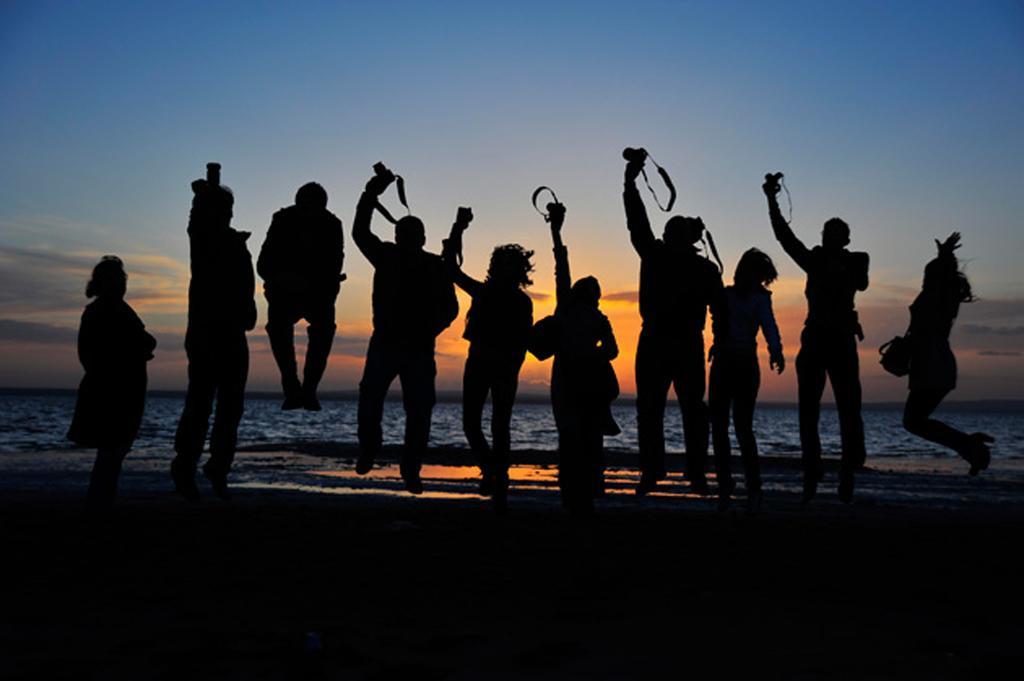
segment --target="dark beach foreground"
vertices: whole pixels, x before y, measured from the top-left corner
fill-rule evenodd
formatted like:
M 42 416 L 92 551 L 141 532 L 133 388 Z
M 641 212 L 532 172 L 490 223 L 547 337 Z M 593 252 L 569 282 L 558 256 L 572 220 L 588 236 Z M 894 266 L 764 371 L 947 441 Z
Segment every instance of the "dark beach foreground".
M 4 556 L 1 678 L 10 679 L 324 679 L 635 678 L 737 676 L 771 679 L 1006 679 L 1006 664 L 1019 664 L 1024 624 L 1019 545 L 1024 527 L 1024 504 L 961 504 L 952 508 L 881 502 L 842 507 L 827 490 L 815 505 L 802 511 L 792 495 L 781 495 L 758 516 L 712 513 L 710 502 L 681 498 L 642 503 L 624 494 L 586 521 L 566 517 L 551 497 L 523 498 L 502 521 L 480 500 L 310 493 L 273 489 L 239 489 L 229 504 L 209 499 L 192 506 L 128 475 L 121 504 L 109 518 L 84 514 L 79 489 L 67 481 L 40 487 L 38 473 L 26 478 L 9 469 L 0 496 L 0 534 Z

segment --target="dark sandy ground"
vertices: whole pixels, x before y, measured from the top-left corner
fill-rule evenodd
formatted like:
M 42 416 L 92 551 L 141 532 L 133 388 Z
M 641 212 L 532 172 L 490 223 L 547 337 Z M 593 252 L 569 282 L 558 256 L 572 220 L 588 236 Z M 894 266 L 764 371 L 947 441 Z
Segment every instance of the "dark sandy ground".
M 3 553 L 0 677 L 7 679 L 541 679 L 569 678 L 946 679 L 1012 678 L 1024 655 L 1024 596 L 1020 547 L 1024 525 L 1024 503 L 942 508 L 879 504 L 845 507 L 826 499 L 803 511 L 792 499 L 778 501 L 763 515 L 716 514 L 704 503 L 610 503 L 589 520 L 567 518 L 554 503 L 519 504 L 503 522 L 479 501 L 315 494 L 241 488 L 229 504 L 208 499 L 194 506 L 148 487 L 128 494 L 110 518 L 85 515 L 77 488 L 66 485 L 41 490 L 20 484 L 13 472 L 0 487 L 0 543 Z M 322 644 L 320 653 L 308 653 L 311 631 Z

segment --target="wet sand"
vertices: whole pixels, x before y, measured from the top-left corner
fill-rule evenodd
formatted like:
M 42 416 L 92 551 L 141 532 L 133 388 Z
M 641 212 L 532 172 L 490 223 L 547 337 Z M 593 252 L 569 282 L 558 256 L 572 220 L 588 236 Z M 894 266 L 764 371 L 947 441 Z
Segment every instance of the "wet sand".
M 0 676 L 6 679 L 328 679 L 628 678 L 733 675 L 794 679 L 1006 679 L 1004 666 L 1020 661 L 1024 606 L 1018 547 L 1024 526 L 1024 504 L 1015 474 L 965 482 L 949 474 L 893 471 L 863 475 L 865 499 L 849 508 L 837 503 L 829 485 L 811 508 L 800 509 L 794 493 L 780 487 L 759 516 L 713 513 L 713 502 L 689 497 L 682 481 L 669 486 L 680 494 L 639 502 L 624 488 L 587 521 L 565 517 L 546 487 L 519 489 L 509 516 L 500 521 L 464 480 L 462 496 L 304 492 L 280 487 L 305 482 L 275 478 L 259 483 L 259 462 L 279 453 L 240 454 L 238 471 L 256 485 L 238 489 L 230 504 L 209 499 L 192 506 L 164 492 L 162 474 L 126 469 L 122 502 L 111 516 L 97 519 L 82 512 L 80 471 L 59 476 L 7 461 L 0 472 L 0 532 L 5 558 Z M 953 497 L 950 507 L 871 493 L 872 485 L 902 480 L 916 475 Z M 768 463 L 768 478 L 790 479 L 792 465 Z M 319 471 L 308 478 L 346 487 L 349 481 Z M 306 653 L 310 631 L 323 643 L 321 653 Z M 370 487 L 390 489 L 386 471 Z

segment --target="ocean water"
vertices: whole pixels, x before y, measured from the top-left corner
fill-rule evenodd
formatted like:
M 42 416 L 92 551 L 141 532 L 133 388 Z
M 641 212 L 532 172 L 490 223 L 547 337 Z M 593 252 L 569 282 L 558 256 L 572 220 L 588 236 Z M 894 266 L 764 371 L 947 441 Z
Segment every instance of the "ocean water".
M 279 445 L 283 451 L 297 444 L 335 443 L 349 445 L 356 444 L 356 402 L 352 400 L 323 400 L 323 412 L 281 412 L 278 399 L 249 399 L 239 432 L 239 447 Z M 73 394 L 30 394 L 0 391 L 0 454 L 63 450 L 72 447 L 64 437 L 74 408 Z M 953 453 L 908 434 L 902 427 L 900 409 L 868 408 L 863 412 L 869 457 L 917 459 L 956 458 Z M 956 427 L 969 431 L 983 431 L 992 434 L 998 441 L 992 452 L 995 459 L 1024 459 L 1024 413 L 962 411 L 954 409 L 940 410 L 940 417 Z M 794 408 L 762 407 L 755 414 L 755 428 L 762 455 L 799 457 L 798 415 Z M 170 452 L 183 401 L 180 397 L 150 396 L 145 416 L 134 450 L 154 455 Z M 549 405 L 525 403 L 517 405 L 512 421 L 512 444 L 514 449 L 555 450 L 557 433 Z M 431 446 L 466 447 L 461 422 L 461 406 L 455 403 L 440 403 L 435 407 L 431 437 Z M 631 404 L 616 405 L 613 412 L 623 431 L 618 437 L 606 438 L 606 446 L 613 450 L 635 451 L 637 447 L 635 410 Z M 384 444 L 401 444 L 404 418 L 400 401 L 387 402 L 384 415 Z M 826 453 L 839 451 L 838 423 L 834 409 L 824 408 L 821 421 L 822 444 Z M 679 413 L 672 402 L 666 412 L 666 445 L 670 452 L 684 450 Z

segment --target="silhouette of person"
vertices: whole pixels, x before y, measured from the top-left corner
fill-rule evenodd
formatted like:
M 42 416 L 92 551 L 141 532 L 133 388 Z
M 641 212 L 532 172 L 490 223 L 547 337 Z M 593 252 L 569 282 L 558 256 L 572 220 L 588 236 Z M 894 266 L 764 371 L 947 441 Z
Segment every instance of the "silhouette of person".
M 554 249 L 556 289 L 556 309 L 554 315 L 536 323 L 531 339 L 531 350 L 541 359 L 554 354 L 551 382 L 552 407 L 558 433 L 559 465 L 559 484 L 563 506 L 572 513 L 589 513 L 593 508 L 593 499 L 604 495 L 603 464 L 603 438 L 605 434 L 613 435 L 619 432 L 610 413 L 610 405 L 618 393 L 618 385 L 611 362 L 618 354 L 618 346 L 609 320 L 599 309 L 601 290 L 597 279 L 589 275 L 572 283 L 567 250 L 561 236 L 566 207 L 559 203 L 548 203 L 547 208 Z
M 970 464 L 970 474 L 974 475 L 988 467 L 990 456 L 988 444 L 995 441 L 990 435 L 978 432 L 968 434 L 930 416 L 944 399 L 956 386 L 957 372 L 956 361 L 949 343 L 949 336 L 961 303 L 973 302 L 974 298 L 969 280 L 959 268 L 955 252 L 960 246 L 960 234 L 955 232 L 942 243 L 936 241 L 939 255 L 926 265 L 922 290 L 910 307 L 911 320 L 908 338 L 911 350 L 908 397 L 903 416 L 904 427 L 911 433 L 954 450 Z
M 785 251 L 807 275 L 805 294 L 809 306 L 796 363 L 801 447 L 803 451 L 803 502 L 811 501 L 823 476 L 819 431 L 820 405 L 827 375 L 831 383 L 839 418 L 842 448 L 838 494 L 845 504 L 852 500 L 855 469 L 863 465 L 866 457 L 861 407 L 862 397 L 856 341 L 864 339 L 854 303 L 855 293 L 868 289 L 868 253 L 849 251 L 850 227 L 840 218 L 832 218 L 824 222 L 821 245 L 809 249 L 798 239 L 782 214 L 777 201 L 781 175 L 768 175 L 762 187 L 768 201 L 770 219 L 775 236 Z
M 770 256 L 753 247 L 743 254 L 735 270 L 733 285 L 725 288 L 725 314 L 713 324 L 714 344 L 711 350 L 712 362 L 709 374 L 709 402 L 720 510 L 727 510 L 735 485 L 731 472 L 731 446 L 729 434 L 730 407 L 734 427 L 741 452 L 748 498 L 748 511 L 759 511 L 762 497 L 757 445 L 753 429 L 754 410 L 760 383 L 760 371 L 757 353 L 757 332 L 761 329 L 770 353 L 770 367 L 781 374 L 785 366 L 780 335 L 772 310 L 771 293 L 767 288 L 778 276 Z
M 298 189 L 293 205 L 275 212 L 257 262 L 257 272 L 263 278 L 268 307 L 268 321 L 266 328 L 274 358 L 280 370 L 284 397 L 283 410 L 303 408 L 313 411 L 321 410 L 316 391 L 326 368 L 335 332 L 335 302 L 343 276 L 343 234 L 341 221 L 327 209 L 328 195 L 321 185 L 311 181 Z M 308 323 L 308 341 L 302 383 L 298 378 L 293 335 L 294 325 L 304 317 Z
M 78 355 L 85 372 L 79 388 L 74 415 L 67 437 L 79 446 L 97 448 L 97 455 L 91 474 L 86 503 L 95 508 L 107 508 L 114 503 L 122 463 L 137 435 L 144 411 L 147 381 L 146 363 L 152 358 L 156 343 L 135 312 L 125 300 L 127 278 L 122 261 L 115 256 L 107 255 L 96 265 L 86 289 L 86 297 L 96 299 L 87 305 L 82 316 L 78 338 Z
M 481 467 L 480 495 L 492 496 L 497 510 L 503 511 L 507 500 L 511 418 L 518 385 L 519 372 L 524 359 L 533 322 L 532 302 L 524 289 L 532 284 L 530 277 L 533 253 L 516 243 L 499 246 L 492 251 L 486 279 L 481 282 L 467 275 L 460 266 L 463 233 L 473 219 L 471 209 L 460 208 L 450 236 L 444 243 L 443 256 L 455 283 L 473 298 L 463 336 L 470 344 L 463 377 L 463 425 L 467 440 Z M 488 445 L 482 426 L 482 413 L 488 393 L 492 401 L 492 446 Z
M 427 446 L 435 400 L 435 338 L 457 318 L 458 304 L 450 275 L 441 256 L 424 251 L 425 229 L 421 219 L 408 215 L 395 222 L 395 242 L 385 242 L 371 232 L 371 219 L 380 195 L 396 178 L 386 169 L 369 180 L 357 206 L 353 224 L 353 241 L 374 268 L 372 301 L 373 325 L 363 375 L 359 385 L 358 434 L 360 449 L 356 470 L 360 475 L 368 473 L 381 449 L 383 406 L 389 387 L 397 375 L 400 381 L 406 418 L 404 446 L 400 462 L 400 471 L 407 490 L 415 495 L 423 492 L 419 469 Z
M 216 408 L 210 441 L 210 457 L 202 470 L 217 497 L 228 499 L 227 476 L 235 454 L 238 427 L 244 408 L 244 395 L 249 359 L 246 332 L 255 328 L 256 312 L 254 296 L 255 282 L 251 256 L 246 246 L 250 233 L 230 228 L 234 199 L 230 189 L 220 184 L 220 165 L 213 163 L 207 165 L 207 178 L 192 182 L 193 198 L 188 227 L 191 272 L 188 318 L 185 346 L 188 359 L 188 385 L 185 403 L 175 437 L 176 456 L 171 465 L 172 478 L 178 493 L 190 500 L 198 500 L 199 494 L 195 481 L 196 468 L 204 446 L 215 399 Z
M 666 222 L 661 240 L 655 237 L 635 182 L 643 167 L 643 162 L 631 161 L 626 165 L 623 198 L 627 224 L 632 244 L 641 259 L 639 297 L 642 326 L 636 354 L 637 418 L 641 476 L 636 492 L 644 496 L 666 477 L 664 433 L 664 415 L 668 389 L 673 386 L 681 409 L 686 452 L 686 474 L 693 490 L 707 494 L 706 468 L 709 413 L 704 401 L 705 383 L 705 359 L 703 333 L 709 308 L 714 318 L 721 310 L 723 287 L 721 275 L 716 266 L 699 253 L 695 245 L 701 238 L 705 226 L 699 217 L 673 216 Z

